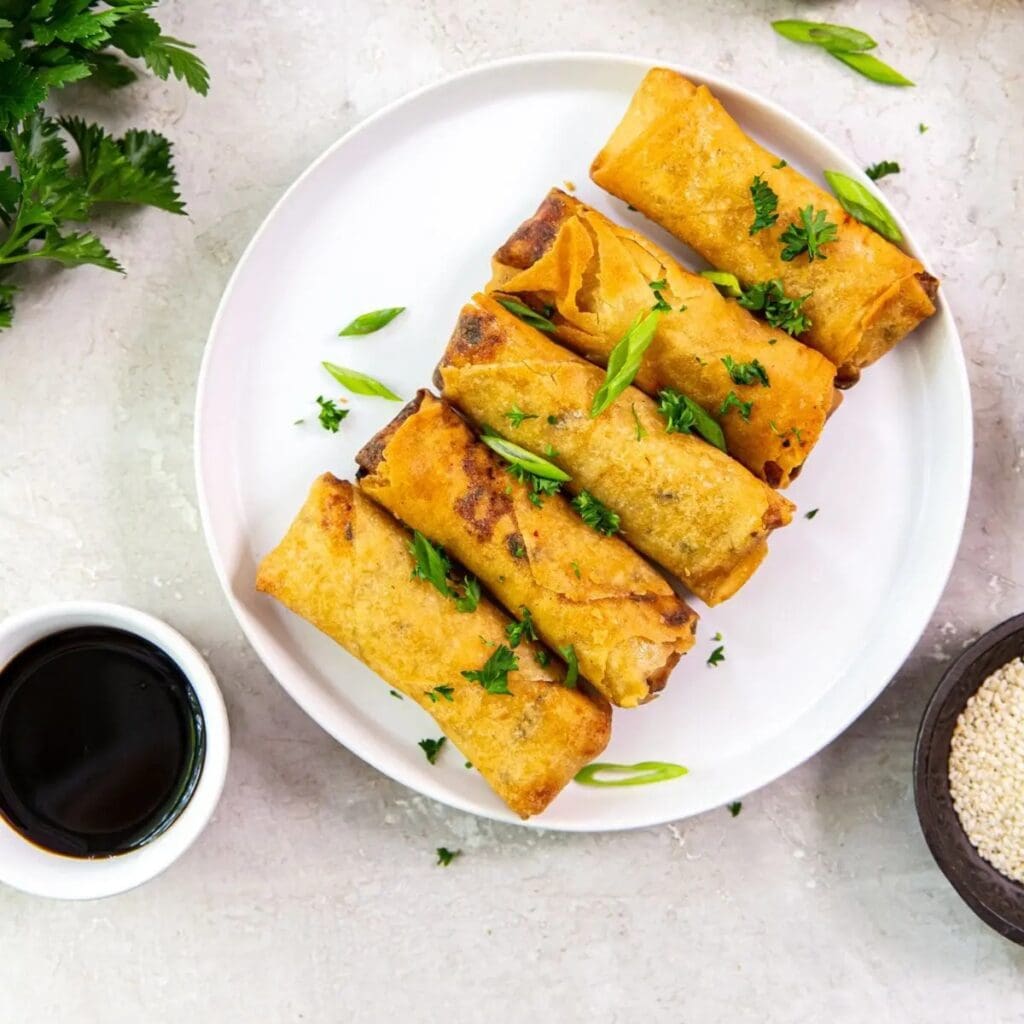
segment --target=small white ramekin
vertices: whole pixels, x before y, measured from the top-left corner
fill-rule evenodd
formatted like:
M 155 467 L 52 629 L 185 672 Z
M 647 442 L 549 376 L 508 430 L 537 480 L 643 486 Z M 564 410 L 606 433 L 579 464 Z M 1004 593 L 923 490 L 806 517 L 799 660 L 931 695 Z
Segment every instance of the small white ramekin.
M 0 881 L 30 894 L 63 899 L 95 899 L 121 893 L 150 880 L 171 865 L 191 845 L 211 818 L 224 784 L 229 756 L 229 726 L 224 702 L 214 676 L 199 652 L 178 632 L 153 616 L 124 606 L 98 602 L 77 602 L 48 605 L 12 617 L 0 623 L 0 669 L 33 642 L 59 631 L 82 626 L 109 626 L 131 632 L 155 644 L 177 663 L 189 681 L 201 707 L 205 730 L 205 754 L 199 781 L 187 805 L 165 831 L 136 850 L 114 856 L 94 859 L 73 858 L 48 851 L 28 841 L 0 815 Z

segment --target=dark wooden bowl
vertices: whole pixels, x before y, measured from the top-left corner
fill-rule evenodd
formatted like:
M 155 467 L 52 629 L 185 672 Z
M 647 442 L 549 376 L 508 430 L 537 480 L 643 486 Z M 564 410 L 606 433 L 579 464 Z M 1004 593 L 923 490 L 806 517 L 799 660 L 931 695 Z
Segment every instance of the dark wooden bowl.
M 969 699 L 991 673 L 1015 657 L 1024 656 L 1024 617 L 1024 613 L 1007 621 L 985 634 L 962 653 L 945 673 L 927 706 L 917 738 L 914 759 L 915 804 L 925 839 L 936 862 L 961 897 L 982 920 L 1008 939 L 1024 945 L 1024 886 L 1005 877 L 980 856 L 966 836 L 952 802 L 948 777 L 948 762 L 952 735 L 958 717 Z

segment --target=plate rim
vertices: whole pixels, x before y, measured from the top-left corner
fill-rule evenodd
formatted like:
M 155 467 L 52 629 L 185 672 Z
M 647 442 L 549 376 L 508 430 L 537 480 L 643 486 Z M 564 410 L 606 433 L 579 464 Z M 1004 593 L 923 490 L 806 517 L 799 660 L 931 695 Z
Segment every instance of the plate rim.
M 276 653 L 251 634 L 247 621 L 248 612 L 232 591 L 231 578 L 216 541 L 203 470 L 203 437 L 207 383 L 217 334 L 245 265 L 274 220 L 293 194 L 344 145 L 403 107 L 468 79 L 532 65 L 606 63 L 635 68 L 667 67 L 714 89 L 732 93 L 782 119 L 821 147 L 836 152 L 852 165 L 856 162 L 812 126 L 771 99 L 732 80 L 696 67 L 642 56 L 587 49 L 583 51 L 551 51 L 497 59 L 469 67 L 400 95 L 349 128 L 310 162 L 277 198 L 240 254 L 225 285 L 206 338 L 196 386 L 193 435 L 193 462 L 198 504 L 204 539 L 219 583 L 237 623 L 248 644 L 285 693 L 329 736 L 376 770 L 408 788 L 452 808 L 492 820 L 540 830 L 575 832 L 616 832 L 656 826 L 701 814 L 718 806 L 715 802 L 702 809 L 673 813 L 660 810 L 640 820 L 549 822 L 541 815 L 522 821 L 503 806 L 483 807 L 438 783 L 426 783 L 407 774 L 400 764 L 382 765 L 361 741 L 348 735 L 343 739 L 317 715 L 315 696 L 283 682 Z M 737 799 L 765 787 L 817 755 L 843 733 L 878 699 L 912 653 L 945 591 L 962 539 L 971 488 L 973 465 L 973 409 L 963 345 L 945 294 L 935 313 L 949 337 L 959 405 L 963 452 L 956 479 L 958 490 L 956 508 L 945 510 L 951 525 L 938 560 L 933 593 L 919 602 L 919 610 L 902 641 L 895 645 L 878 688 L 867 687 L 852 713 L 841 716 L 813 740 L 814 750 L 781 757 L 768 776 L 737 795 Z M 900 213 L 889 208 L 905 236 L 906 248 L 914 254 L 920 250 Z M 873 182 L 865 185 L 883 198 Z

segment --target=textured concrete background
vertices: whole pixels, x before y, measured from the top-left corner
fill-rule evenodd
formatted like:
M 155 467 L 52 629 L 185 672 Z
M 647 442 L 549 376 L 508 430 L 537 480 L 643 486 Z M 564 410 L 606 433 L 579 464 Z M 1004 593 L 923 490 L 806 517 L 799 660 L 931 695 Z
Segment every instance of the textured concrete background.
M 957 898 L 932 863 L 917 829 L 910 788 L 912 739 L 923 705 L 945 664 L 972 637 L 1024 607 L 1024 357 L 1021 283 L 1024 7 L 1013 1 L 789 3 L 739 0 L 554 3 L 226 0 L 163 6 L 167 31 L 197 43 L 214 76 L 206 101 L 173 84 L 142 83 L 113 100 L 82 91 L 61 100 L 114 126 L 153 125 L 174 139 L 190 219 L 149 212 L 111 219 L 102 232 L 130 272 L 125 280 L 93 269 L 39 276 L 20 303 L 16 329 L 0 337 L 0 614 L 74 596 L 125 601 L 169 619 L 207 652 L 224 690 L 234 726 L 233 762 L 218 816 L 195 848 L 155 884 L 107 902 L 67 906 L 0 890 L 0 1020 L 105 1021 L 667 1021 L 1001 1021 L 1024 1021 L 1024 952 L 987 930 Z M 737 820 L 723 810 L 675 825 L 611 836 L 539 834 L 477 820 L 418 797 L 368 768 L 327 737 L 291 703 L 249 651 L 218 589 L 199 528 L 192 473 L 191 422 L 195 381 L 207 329 L 229 272 L 251 234 L 289 182 L 341 132 L 404 92 L 493 57 L 560 48 L 612 50 L 701 65 L 777 100 L 866 162 L 897 158 L 905 171 L 884 184 L 932 258 L 962 330 L 975 398 L 976 472 L 965 540 L 944 600 L 914 654 L 879 702 L 838 741 L 802 768 L 747 799 Z M 776 39 L 768 21 L 800 14 L 863 27 L 881 42 L 879 53 L 920 84 L 904 91 L 871 84 L 823 55 Z M 439 844 L 466 851 L 447 871 L 433 865 Z

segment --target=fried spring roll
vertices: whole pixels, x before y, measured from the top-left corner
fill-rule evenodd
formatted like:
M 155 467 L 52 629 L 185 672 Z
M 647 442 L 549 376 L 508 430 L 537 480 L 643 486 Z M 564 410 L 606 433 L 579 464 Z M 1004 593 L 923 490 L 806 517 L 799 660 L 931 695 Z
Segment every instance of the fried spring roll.
M 766 554 L 768 533 L 791 520 L 793 505 L 715 447 L 689 434 L 668 433 L 652 399 L 631 386 L 595 419 L 588 415 L 594 394 L 604 379 L 604 372 L 545 337 L 486 296 L 477 296 L 475 305 L 465 306 L 437 372 L 446 397 L 476 423 L 503 424 L 503 432 L 518 444 L 538 453 L 554 449 L 559 463 L 572 477 L 568 488 L 587 491 L 620 515 L 623 535 L 635 547 L 680 579 L 690 590 L 712 606 L 732 596 L 753 573 Z M 529 416 L 512 428 L 504 413 L 515 407 Z
M 532 307 L 554 306 L 555 338 L 602 366 L 639 312 L 649 309 L 654 301 L 651 282 L 665 282 L 659 293 L 668 304 L 633 384 L 654 397 L 663 389 L 680 390 L 716 417 L 731 390 L 754 403 L 749 419 L 731 415 L 721 421 L 729 453 L 772 487 L 785 487 L 797 474 L 817 440 L 836 399 L 834 365 L 822 355 L 758 319 L 722 295 L 710 281 L 683 269 L 675 259 L 642 235 L 620 226 L 560 190 L 553 189 L 538 209 L 495 254 L 489 289 L 514 295 Z M 768 386 L 755 376 L 745 385 L 734 380 L 726 363 L 750 365 L 756 360 L 763 367 Z
M 917 261 L 850 216 L 830 194 L 787 165 L 748 137 L 705 86 L 696 86 L 674 71 L 656 67 L 645 76 L 623 119 L 590 167 L 595 183 L 629 203 L 696 250 L 715 267 L 736 274 L 746 286 L 779 277 L 791 297 L 812 293 L 803 307 L 813 324 L 801 339 L 837 364 L 840 382 L 852 384 L 863 369 L 893 347 L 935 309 L 933 303 L 937 282 Z M 821 247 L 824 258 L 809 262 L 806 251 L 788 262 L 782 260 L 780 236 L 792 222 L 800 224 L 799 210 L 808 206 L 827 214 L 828 221 L 839 226 L 837 238 Z M 750 190 L 757 175 L 778 195 L 777 224 L 750 234 L 754 216 Z
M 358 454 L 362 490 L 450 553 L 480 579 L 511 613 L 521 616 L 527 608 L 540 639 L 567 657 L 571 646 L 582 674 L 616 706 L 634 707 L 661 689 L 680 656 L 693 645 L 696 616 L 661 577 L 621 539 L 602 535 L 586 525 L 559 494 L 531 502 L 531 489 L 508 473 L 505 466 L 474 434 L 452 407 L 424 391 Z
M 460 673 L 480 668 L 498 645 L 508 642 L 504 629 L 511 621 L 484 597 L 473 612 L 463 613 L 427 581 L 412 578 L 408 532 L 349 483 L 326 474 L 315 481 L 305 503 L 283 540 L 260 565 L 256 585 L 326 633 L 398 690 L 424 708 L 505 803 L 522 818 L 541 812 L 580 769 L 603 751 L 610 736 L 610 709 L 603 699 L 562 685 L 565 670 L 536 644 L 524 639 L 515 650 L 519 667 L 508 674 L 508 694 L 491 693 Z M 427 694 L 441 684 L 451 688 L 450 697 L 431 701 Z

